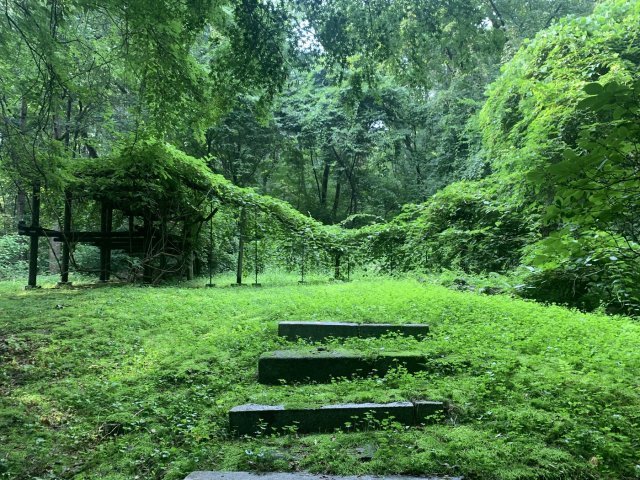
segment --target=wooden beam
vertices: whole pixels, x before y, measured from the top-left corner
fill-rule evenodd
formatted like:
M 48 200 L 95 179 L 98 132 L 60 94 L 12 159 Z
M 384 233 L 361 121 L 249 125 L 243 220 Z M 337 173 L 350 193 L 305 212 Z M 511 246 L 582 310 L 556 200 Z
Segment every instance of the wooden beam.
M 39 243 L 39 235 L 32 235 L 30 239 L 29 271 L 27 288 L 36 288 L 37 284 L 38 247 Z M 33 186 L 31 220 L 31 229 L 39 229 L 40 227 L 39 220 L 40 222 L 40 184 L 37 180 Z
M 243 207 L 240 212 L 239 227 L 238 255 L 237 259 L 236 280 L 237 285 L 242 285 L 243 269 L 243 261 L 244 253 L 245 235 L 246 213 L 246 207 Z

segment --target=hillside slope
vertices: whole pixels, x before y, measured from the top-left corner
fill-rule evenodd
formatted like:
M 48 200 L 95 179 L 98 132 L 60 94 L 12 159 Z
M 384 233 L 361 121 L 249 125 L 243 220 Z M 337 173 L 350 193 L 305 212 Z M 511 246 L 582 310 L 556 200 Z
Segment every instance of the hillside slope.
M 491 297 L 453 291 L 412 280 L 373 279 L 347 283 L 265 287 L 261 289 L 211 289 L 115 287 L 24 292 L 17 283 L 0 283 L 0 478 L 180 478 L 197 469 L 305 470 L 342 473 L 400 473 L 463 474 L 467 479 L 637 478 L 640 461 L 640 325 L 627 318 L 580 313 L 500 296 Z M 384 377 L 303 386 L 271 387 L 256 384 L 256 362 L 260 353 L 283 346 L 276 334 L 276 321 L 289 319 L 403 322 L 429 322 L 433 335 L 425 341 L 397 337 L 346 341 L 346 347 L 373 352 L 383 349 L 420 351 L 438 360 L 441 372 L 411 376 L 402 371 Z M 392 423 L 379 431 L 317 435 L 229 439 L 226 410 L 241 403 L 322 404 L 351 401 L 389 401 L 422 398 L 443 399 L 450 405 L 447 422 L 408 431 Z

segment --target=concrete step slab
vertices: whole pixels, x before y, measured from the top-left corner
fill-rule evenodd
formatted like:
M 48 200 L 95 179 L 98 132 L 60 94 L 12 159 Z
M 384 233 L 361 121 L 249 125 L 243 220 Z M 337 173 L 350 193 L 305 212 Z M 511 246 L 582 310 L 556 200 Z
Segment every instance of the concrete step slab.
M 424 337 L 429 333 L 429 326 L 422 324 L 401 324 L 371 323 L 325 322 L 285 321 L 278 324 L 278 335 L 291 340 L 302 339 L 310 341 L 323 341 L 330 337 L 338 338 L 359 337 L 379 337 L 391 333 L 407 336 Z
M 322 474 L 296 473 L 283 473 L 279 472 L 267 473 L 239 472 L 199 471 L 190 474 L 184 480 L 462 480 L 462 477 L 439 476 L 440 477 L 433 476 L 419 477 L 390 475 L 378 476 L 367 475 L 359 476 L 338 476 Z
M 261 355 L 258 362 L 258 381 L 263 384 L 276 384 L 296 382 L 313 382 L 324 383 L 329 382 L 334 378 L 344 377 L 348 378 L 368 376 L 374 374 L 381 376 L 385 375 L 390 369 L 404 366 L 411 374 L 423 370 L 427 361 L 425 355 L 414 353 L 385 353 L 375 356 L 367 356 L 357 353 L 345 351 L 312 350 L 308 351 L 292 350 L 279 350 Z
M 288 409 L 281 405 L 277 406 L 249 404 L 237 406 L 229 411 L 230 431 L 237 435 L 254 435 L 264 433 L 281 433 L 293 430 L 299 433 L 314 433 L 331 432 L 337 430 L 355 430 L 379 428 L 384 420 L 390 419 L 403 425 L 412 426 L 429 423 L 444 417 L 444 403 L 435 401 L 416 401 L 410 402 L 343 404 L 324 406 L 317 408 Z

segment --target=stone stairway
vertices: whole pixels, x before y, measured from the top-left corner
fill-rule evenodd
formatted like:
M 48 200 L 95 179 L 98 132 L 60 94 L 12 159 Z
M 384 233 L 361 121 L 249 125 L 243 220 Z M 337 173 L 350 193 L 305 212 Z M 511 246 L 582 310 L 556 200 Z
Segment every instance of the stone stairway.
M 235 435 L 253 435 L 259 433 L 279 433 L 293 430 L 300 433 L 312 433 L 329 432 L 339 429 L 371 428 L 390 418 L 394 421 L 407 426 L 414 426 L 440 420 L 444 417 L 444 403 L 428 400 L 408 402 L 347 404 L 327 405 L 316 408 L 302 408 L 288 409 L 281 405 L 265 405 L 247 404 L 234 407 L 229 412 L 230 431 Z M 420 353 L 404 352 L 388 352 L 374 356 L 369 356 L 346 350 L 330 350 L 324 346 L 313 349 L 280 350 L 262 354 L 258 362 L 258 381 L 263 384 L 274 385 L 285 383 L 329 382 L 338 379 L 374 375 L 383 376 L 390 370 L 401 366 L 411 374 L 425 369 L 428 359 Z M 329 338 L 378 337 L 391 333 L 408 336 L 423 337 L 429 333 L 429 326 L 420 324 L 367 324 L 328 322 L 280 322 L 278 329 L 279 335 L 291 341 L 299 339 L 320 342 Z
M 237 436 L 293 432 L 300 433 L 317 433 L 380 427 L 384 420 L 390 419 L 403 425 L 414 426 L 442 420 L 445 414 L 444 403 L 439 401 L 422 400 L 387 403 L 356 403 L 329 405 L 316 408 L 286 408 L 281 405 L 265 405 L 247 404 L 234 407 L 229 412 L 230 432 Z M 311 382 L 321 383 L 343 378 L 349 378 L 373 375 L 383 376 L 392 368 L 402 367 L 411 373 L 430 368 L 426 357 L 418 353 L 405 352 L 393 353 L 387 352 L 373 357 L 346 350 L 330 350 L 326 347 L 303 350 L 281 350 L 261 355 L 258 362 L 258 381 L 263 384 L 278 385 L 284 382 L 304 383 Z M 279 322 L 278 335 L 292 341 L 300 339 L 319 343 L 330 338 L 379 337 L 391 333 L 407 336 L 424 337 L 429 333 L 428 325 L 414 324 L 397 325 L 389 324 L 366 324 L 327 322 Z M 313 475 L 306 473 L 193 472 L 184 480 L 462 480 L 462 477 L 356 476 Z

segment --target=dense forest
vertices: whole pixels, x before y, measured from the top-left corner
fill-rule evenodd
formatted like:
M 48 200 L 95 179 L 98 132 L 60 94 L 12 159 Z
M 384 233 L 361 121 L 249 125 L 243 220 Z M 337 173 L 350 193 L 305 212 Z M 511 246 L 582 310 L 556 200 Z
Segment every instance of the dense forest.
M 639 480 L 640 472 L 640 0 L 4 0 L 0 2 L 0 480 Z
M 5 277 L 26 276 L 28 238 L 16 235 L 19 221 L 30 222 L 34 184 L 42 196 L 42 226 L 67 233 L 67 242 L 41 238 L 40 270 L 94 272 L 100 269 L 97 250 L 75 241 L 68 232 L 98 229 L 102 201 L 112 205 L 114 231 L 147 228 L 161 244 L 130 256 L 114 249 L 114 273 L 133 280 L 143 264 L 154 265 L 145 278 L 153 282 L 212 271 L 249 271 L 291 266 L 293 257 L 309 256 L 309 268 L 338 268 L 341 258 L 368 270 L 391 273 L 453 271 L 462 274 L 510 278 L 506 282 L 518 295 L 590 309 L 637 314 L 640 304 L 640 234 L 639 121 L 640 5 L 637 1 L 535 0 L 440 1 L 436 0 L 364 1 L 122 1 L 90 1 L 4 2 L 0 19 L 1 190 L 0 273 Z M 73 200 L 73 219 L 64 230 L 65 205 Z M 60 242 L 71 259 L 63 263 Z M 256 255 L 241 255 L 255 243 Z

